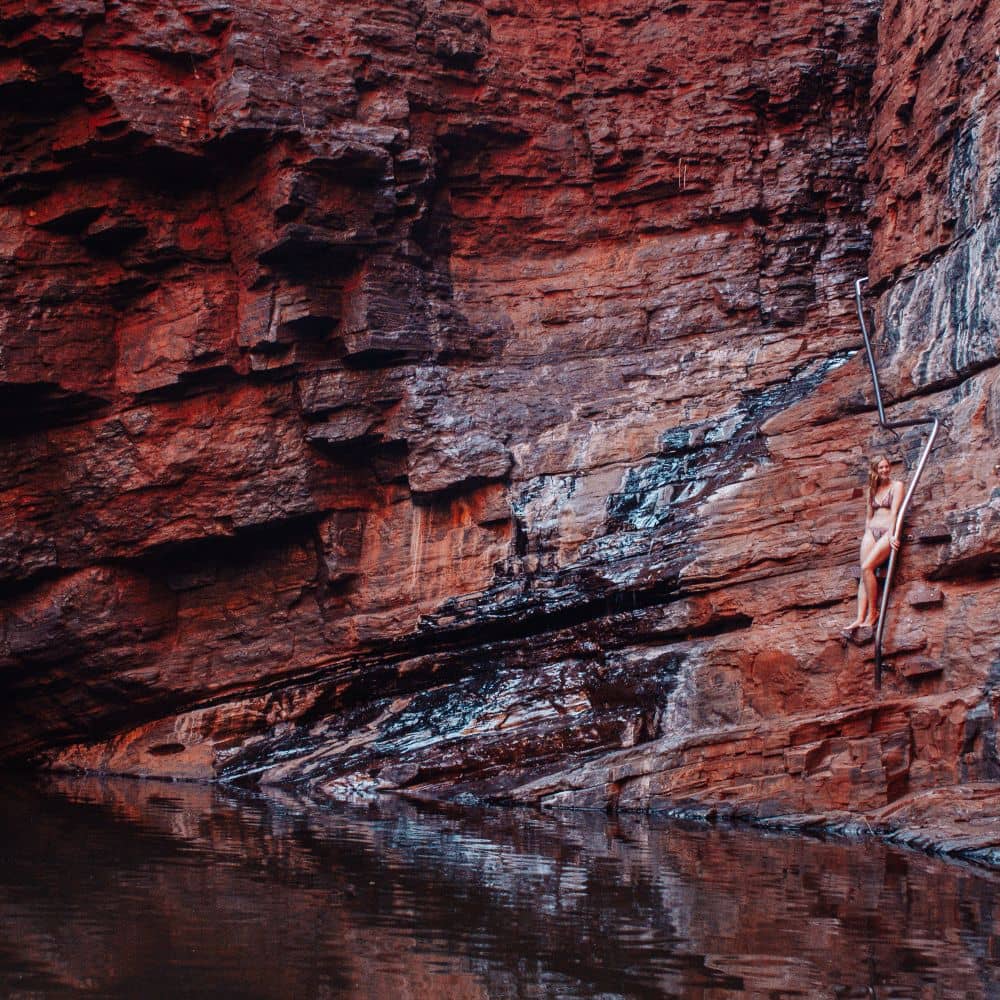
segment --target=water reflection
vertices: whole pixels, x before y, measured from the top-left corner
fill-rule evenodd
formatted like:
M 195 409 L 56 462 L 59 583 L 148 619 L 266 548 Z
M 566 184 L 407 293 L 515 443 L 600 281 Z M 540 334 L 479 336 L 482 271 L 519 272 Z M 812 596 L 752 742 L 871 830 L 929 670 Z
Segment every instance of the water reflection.
M 0 874 L 0 990 L 5 996 L 478 998 L 489 997 L 1000 997 L 998 876 L 869 843 L 824 842 L 738 830 L 691 828 L 644 819 L 492 811 L 429 814 L 392 802 L 376 810 L 329 809 L 290 798 L 246 796 L 198 786 L 75 779 L 38 787 L 8 784 L 0 790 L 6 810 Z

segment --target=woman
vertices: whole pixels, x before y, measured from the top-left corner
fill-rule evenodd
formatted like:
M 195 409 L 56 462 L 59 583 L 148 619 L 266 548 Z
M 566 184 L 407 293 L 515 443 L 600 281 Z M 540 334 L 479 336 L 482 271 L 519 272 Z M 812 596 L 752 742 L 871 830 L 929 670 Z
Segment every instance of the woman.
M 898 513 L 904 494 L 904 483 L 890 478 L 891 467 L 887 458 L 878 455 L 870 464 L 866 509 L 866 523 L 860 549 L 861 578 L 859 583 L 857 616 L 848 629 L 864 626 L 875 627 L 879 612 L 877 583 L 874 570 L 889 558 L 890 549 L 899 549 L 899 534 Z

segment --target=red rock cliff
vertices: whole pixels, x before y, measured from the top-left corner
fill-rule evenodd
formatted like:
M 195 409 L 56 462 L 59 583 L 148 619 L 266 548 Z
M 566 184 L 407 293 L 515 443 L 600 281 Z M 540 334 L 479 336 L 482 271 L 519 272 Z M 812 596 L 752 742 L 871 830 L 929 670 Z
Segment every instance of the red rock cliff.
M 898 810 L 947 785 L 988 790 L 999 779 L 997 569 L 1000 559 L 996 281 L 1000 191 L 996 1 L 876 6 L 870 0 L 646 3 L 401 0 L 392 4 L 22 1 L 0 15 L 2 262 L 0 587 L 4 757 L 129 773 L 309 783 L 334 795 L 401 789 L 409 794 L 633 806 L 733 802 L 762 813 Z M 921 436 L 879 434 L 851 296 L 855 277 L 871 273 L 881 362 L 894 417 L 938 411 L 948 422 L 912 511 L 886 645 L 891 669 L 881 694 L 872 689 L 872 645 L 847 643 L 837 629 L 851 617 L 866 454 L 883 449 L 912 464 Z

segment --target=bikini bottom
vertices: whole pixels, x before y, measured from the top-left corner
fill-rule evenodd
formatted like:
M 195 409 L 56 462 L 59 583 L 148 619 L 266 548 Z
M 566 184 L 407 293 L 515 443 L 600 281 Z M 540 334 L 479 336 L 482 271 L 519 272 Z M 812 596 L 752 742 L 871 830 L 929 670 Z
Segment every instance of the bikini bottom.
M 871 533 L 875 542 L 878 542 L 883 536 L 887 534 L 888 529 L 883 529 L 874 527 L 870 527 L 869 530 Z

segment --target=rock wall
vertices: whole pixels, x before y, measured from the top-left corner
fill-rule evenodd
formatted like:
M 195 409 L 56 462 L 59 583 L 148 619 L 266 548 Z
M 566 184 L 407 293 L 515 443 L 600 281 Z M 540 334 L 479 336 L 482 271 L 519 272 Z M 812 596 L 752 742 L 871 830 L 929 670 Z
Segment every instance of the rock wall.
M 330 4 L 26 0 L 0 16 L 1 230 L 0 674 L 3 690 L 2 756 L 51 767 L 302 784 L 339 797 L 393 790 L 419 796 L 634 806 L 736 802 L 765 813 L 877 809 L 943 785 L 999 780 L 997 574 L 1000 558 L 997 350 L 998 75 L 992 46 L 1000 11 L 996 1 L 878 7 L 869 0 L 651 3 L 420 0 Z M 884 449 L 912 465 L 921 436 L 878 434 L 852 299 L 854 278 L 871 273 L 885 383 L 895 417 L 940 411 L 947 426 L 913 508 L 887 640 L 891 669 L 882 693 L 872 690 L 872 644 L 848 642 L 838 629 L 852 617 L 867 454 Z

